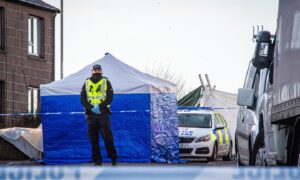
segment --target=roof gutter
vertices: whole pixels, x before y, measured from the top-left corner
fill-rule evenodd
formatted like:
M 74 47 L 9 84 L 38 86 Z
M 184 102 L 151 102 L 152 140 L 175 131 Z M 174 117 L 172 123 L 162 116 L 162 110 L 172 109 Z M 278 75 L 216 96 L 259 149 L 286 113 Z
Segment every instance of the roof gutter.
M 19 4 L 24 5 L 35 8 L 44 10 L 55 13 L 60 13 L 60 10 L 54 7 L 52 8 L 53 7 L 49 7 L 37 4 L 27 2 L 18 0 L 6 0 L 10 2 Z

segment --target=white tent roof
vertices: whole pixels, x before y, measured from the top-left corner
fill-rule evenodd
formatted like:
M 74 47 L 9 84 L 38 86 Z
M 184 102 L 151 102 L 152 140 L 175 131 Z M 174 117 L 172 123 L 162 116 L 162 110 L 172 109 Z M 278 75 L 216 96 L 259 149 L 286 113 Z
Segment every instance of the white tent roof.
M 113 87 L 115 93 L 119 94 L 138 93 L 176 93 L 176 85 L 158 78 L 139 71 L 136 69 L 120 61 L 110 54 L 107 53 L 102 59 L 98 60 L 75 73 L 70 75 L 63 79 L 45 85 L 41 85 L 41 96 L 62 95 L 79 95 L 82 87 L 86 79 L 90 77 L 91 75 L 92 66 L 96 64 L 101 64 L 103 71 L 103 76 L 107 77 L 110 81 Z

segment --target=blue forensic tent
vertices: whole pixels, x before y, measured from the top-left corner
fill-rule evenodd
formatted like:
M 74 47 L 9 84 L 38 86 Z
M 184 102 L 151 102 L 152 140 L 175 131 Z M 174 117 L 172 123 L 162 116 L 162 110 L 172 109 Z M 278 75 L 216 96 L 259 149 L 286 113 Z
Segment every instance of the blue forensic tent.
M 115 58 L 115 57 L 107 53 L 103 58 L 85 67 L 81 70 L 61 80 L 50 83 L 51 84 L 41 85 L 41 104 L 43 131 L 44 161 L 47 164 L 82 163 L 91 161 L 91 147 L 88 140 L 87 133 L 87 124 L 83 113 L 83 108 L 80 102 L 80 93 L 82 86 L 86 79 L 91 76 L 91 69 L 94 64 L 100 64 L 103 69 L 104 76 L 108 77 L 113 87 L 115 93 L 113 102 L 111 105 L 112 114 L 111 119 L 111 127 L 113 132 L 115 144 L 120 162 L 151 162 L 149 161 L 175 163 L 179 161 L 178 135 L 177 103 L 176 94 L 176 86 L 171 83 L 141 72 Z M 104 146 L 102 139 L 101 141 L 101 150 L 104 161 L 109 161 Z

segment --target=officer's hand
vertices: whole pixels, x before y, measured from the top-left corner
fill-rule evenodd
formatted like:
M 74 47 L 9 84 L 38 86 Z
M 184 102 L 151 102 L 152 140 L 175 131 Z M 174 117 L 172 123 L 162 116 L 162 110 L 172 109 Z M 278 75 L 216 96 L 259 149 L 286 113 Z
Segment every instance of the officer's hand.
M 103 112 L 107 109 L 107 105 L 104 103 L 100 103 L 99 105 L 101 113 L 102 112 Z
M 100 110 L 98 105 L 95 106 L 90 110 L 96 114 L 100 114 Z
M 106 104 L 104 103 L 100 103 L 99 106 L 101 110 L 106 108 Z

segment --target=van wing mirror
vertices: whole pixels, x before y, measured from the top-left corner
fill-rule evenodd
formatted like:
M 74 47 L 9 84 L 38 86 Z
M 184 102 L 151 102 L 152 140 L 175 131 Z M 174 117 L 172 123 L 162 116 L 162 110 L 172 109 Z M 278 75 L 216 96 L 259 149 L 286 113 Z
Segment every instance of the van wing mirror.
M 257 36 L 256 39 L 256 45 L 253 59 L 252 60 L 253 65 L 258 69 L 262 69 L 267 68 L 269 67 L 272 61 L 273 49 L 273 47 L 271 39 L 271 35 L 269 31 L 260 31 Z
M 252 89 L 243 88 L 239 88 L 238 91 L 237 103 L 240 107 L 241 106 L 253 107 L 254 103 L 254 90 Z

